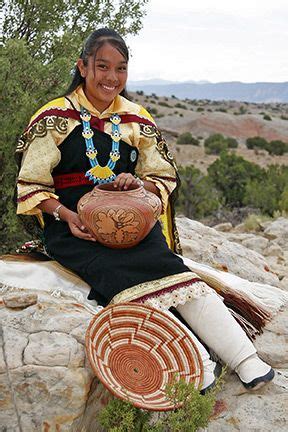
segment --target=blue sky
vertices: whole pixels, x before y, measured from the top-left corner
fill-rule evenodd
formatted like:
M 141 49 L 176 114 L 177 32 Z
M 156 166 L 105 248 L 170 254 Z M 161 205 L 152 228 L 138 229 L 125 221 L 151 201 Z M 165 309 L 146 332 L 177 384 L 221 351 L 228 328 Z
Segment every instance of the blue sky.
M 271 81 L 275 82 L 288 81 L 288 0 L 243 0 L 239 1 L 231 0 L 177 0 L 173 2 L 168 0 L 150 0 L 147 7 L 147 14 L 143 22 L 143 28 L 137 36 L 129 36 L 126 40 L 130 48 L 131 58 L 129 69 L 129 79 L 133 80 L 157 78 L 180 81 L 191 80 L 207 80 L 212 82 L 235 81 L 249 82 L 264 81 Z

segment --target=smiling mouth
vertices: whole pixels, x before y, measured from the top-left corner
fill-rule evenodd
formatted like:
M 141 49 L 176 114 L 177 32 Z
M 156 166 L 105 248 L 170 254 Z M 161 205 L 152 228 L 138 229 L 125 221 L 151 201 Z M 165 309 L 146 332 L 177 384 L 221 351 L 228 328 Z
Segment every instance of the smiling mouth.
M 102 84 L 101 86 L 104 90 L 109 91 L 113 91 L 118 87 L 114 86 L 110 86 L 104 85 Z

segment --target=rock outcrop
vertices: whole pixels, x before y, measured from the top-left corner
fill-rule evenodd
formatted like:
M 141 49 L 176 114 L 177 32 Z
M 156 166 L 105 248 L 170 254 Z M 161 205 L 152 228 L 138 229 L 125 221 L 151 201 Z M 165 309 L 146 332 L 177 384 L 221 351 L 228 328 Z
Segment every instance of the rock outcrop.
M 267 261 L 259 252 L 250 249 L 242 244 L 236 243 L 234 238 L 230 242 L 227 232 L 221 232 L 185 217 L 176 219 L 184 255 L 200 263 L 204 263 L 221 270 L 230 272 L 236 275 L 253 282 L 260 282 L 276 286 L 280 285 L 279 278 L 274 274 Z M 247 239 L 246 234 L 244 239 Z
M 0 298 L 0 432 L 95 432 L 101 430 L 97 421 L 97 413 L 109 398 L 109 394 L 95 378 L 87 361 L 84 347 L 85 331 L 94 313 L 90 305 L 64 294 L 57 297 L 55 292 L 50 293 L 33 289 L 27 290 L 16 289 L 12 291 L 13 296 L 7 297 L 8 289 Z M 180 217 L 178 223 L 185 255 L 192 259 L 236 274 L 252 281 L 256 281 L 288 289 L 283 283 L 287 277 L 287 243 L 285 239 L 288 220 L 280 220 L 267 224 L 261 233 L 245 233 L 230 227 L 218 231 L 196 222 Z M 208 432 L 260 431 L 264 432 L 288 430 L 285 412 L 288 402 L 288 366 L 287 337 L 287 310 L 278 314 L 267 326 L 263 334 L 255 342 L 260 355 L 276 369 L 276 377 L 272 383 L 253 393 L 246 392 L 234 373 L 227 373 L 223 390 L 219 394 L 213 418 L 207 429 Z M 271 246 L 280 247 L 276 255 L 271 254 Z M 274 262 L 275 257 L 282 260 L 281 270 Z
M 0 305 L 0 320 L 1 324 L 0 343 L 0 404 L 1 408 L 0 421 L 0 431 L 18 432 L 87 431 L 97 431 L 98 427 L 93 429 L 85 428 L 84 414 L 92 404 L 94 413 L 98 412 L 106 392 L 95 378 L 87 362 L 84 347 L 85 331 L 93 315 L 84 305 L 62 296 L 58 298 L 44 293 L 39 293 L 37 303 L 25 308 L 13 309 Z M 20 299 L 23 293 L 15 291 L 14 296 Z

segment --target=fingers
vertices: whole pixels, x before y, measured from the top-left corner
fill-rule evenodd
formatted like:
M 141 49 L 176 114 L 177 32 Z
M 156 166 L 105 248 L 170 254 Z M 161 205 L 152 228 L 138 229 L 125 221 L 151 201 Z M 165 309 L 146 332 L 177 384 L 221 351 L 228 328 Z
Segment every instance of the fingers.
M 77 213 L 74 213 L 71 218 L 71 219 L 67 221 L 68 224 L 72 234 L 76 237 L 86 240 L 93 241 L 95 242 L 96 240 L 88 231 L 82 223 Z
M 84 240 L 87 240 L 96 242 L 96 239 L 85 229 L 86 230 L 82 230 L 78 227 L 74 225 L 73 227 L 70 227 L 71 231 L 74 236 Z
M 132 186 L 137 186 L 139 185 L 138 180 L 132 174 L 128 173 L 123 173 L 119 175 L 118 175 L 114 182 L 114 188 L 118 189 L 119 190 L 127 190 Z

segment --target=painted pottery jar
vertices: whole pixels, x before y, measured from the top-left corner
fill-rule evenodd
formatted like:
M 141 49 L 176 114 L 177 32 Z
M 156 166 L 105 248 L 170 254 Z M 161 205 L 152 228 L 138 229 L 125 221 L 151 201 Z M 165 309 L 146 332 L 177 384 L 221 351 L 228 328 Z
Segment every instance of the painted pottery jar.
M 162 207 L 160 199 L 154 194 L 146 190 L 141 186 L 136 186 L 124 191 L 115 189 L 112 183 L 95 186 L 93 190 L 82 197 L 79 201 L 77 207 L 78 213 L 83 224 L 96 240 L 106 246 L 112 248 L 128 248 L 136 245 L 147 236 L 160 216 Z

